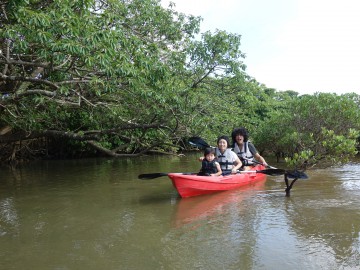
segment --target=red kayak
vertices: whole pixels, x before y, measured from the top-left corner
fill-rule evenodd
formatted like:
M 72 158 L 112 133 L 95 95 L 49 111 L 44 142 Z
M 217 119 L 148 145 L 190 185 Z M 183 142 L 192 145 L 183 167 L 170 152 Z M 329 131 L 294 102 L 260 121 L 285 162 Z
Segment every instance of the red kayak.
M 180 200 L 176 203 L 175 214 L 172 219 L 172 226 L 179 227 L 192 224 L 196 227 L 202 220 L 214 220 L 218 219 L 227 211 L 231 211 L 235 208 L 239 211 L 246 211 L 246 205 L 242 202 L 265 188 L 266 179 L 260 181 L 256 181 L 252 184 L 237 188 L 237 189 L 224 192 L 219 192 L 207 195 L 208 196 L 197 196 Z
M 190 175 L 185 174 L 181 173 L 169 173 L 168 176 L 171 179 L 174 186 L 182 198 L 214 193 L 215 192 L 237 189 L 242 186 L 248 185 L 258 181 L 266 180 L 266 174 L 260 173 L 255 171 L 263 170 L 266 168 L 261 165 L 257 165 L 250 171 L 243 171 L 237 174 L 233 174 L 224 176 L 198 176 L 194 174 Z

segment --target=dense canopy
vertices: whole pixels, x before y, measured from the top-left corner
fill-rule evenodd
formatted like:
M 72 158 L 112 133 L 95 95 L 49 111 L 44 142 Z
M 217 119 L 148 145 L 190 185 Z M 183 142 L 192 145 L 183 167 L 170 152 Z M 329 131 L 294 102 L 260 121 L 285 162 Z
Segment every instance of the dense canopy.
M 0 24 L 0 161 L 7 162 L 36 158 L 64 157 L 100 155 L 117 156 L 134 156 L 153 152 L 174 154 L 190 146 L 185 142 L 189 136 L 198 135 L 213 143 L 218 135 L 229 134 L 234 127 L 244 126 L 250 131 L 252 140 L 262 152 L 290 158 L 289 163 L 295 166 L 307 166 L 325 161 L 331 163 L 344 161 L 356 153 L 360 126 L 360 96 L 355 94 L 340 95 L 332 94 L 320 94 L 300 96 L 293 90 L 282 92 L 267 87 L 246 74 L 245 55 L 240 49 L 242 36 L 222 31 L 199 33 L 201 18 L 179 13 L 172 5 L 164 9 L 157 0 L 106 0 L 102 1 L 86 0 L 6 0 L 1 3 Z

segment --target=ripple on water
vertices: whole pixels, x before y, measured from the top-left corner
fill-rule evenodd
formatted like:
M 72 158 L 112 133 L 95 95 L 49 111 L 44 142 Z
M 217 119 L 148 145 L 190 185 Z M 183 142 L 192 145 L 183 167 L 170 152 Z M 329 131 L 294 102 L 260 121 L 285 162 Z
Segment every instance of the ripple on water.
M 3 236 L 12 231 L 17 231 L 17 230 L 19 226 L 18 215 L 13 205 L 13 198 L 6 198 L 1 200 L 0 201 L 0 236 Z
M 360 168 L 359 164 L 348 164 L 341 167 L 334 169 L 334 174 L 341 179 L 342 183 L 342 187 L 347 190 L 355 191 L 356 190 L 360 191 Z

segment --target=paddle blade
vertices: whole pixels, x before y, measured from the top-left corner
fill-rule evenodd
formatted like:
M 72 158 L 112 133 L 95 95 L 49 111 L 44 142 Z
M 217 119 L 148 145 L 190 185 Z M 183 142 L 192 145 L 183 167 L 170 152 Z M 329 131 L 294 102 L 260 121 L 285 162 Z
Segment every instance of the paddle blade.
M 308 179 L 308 176 L 303 172 L 296 170 L 292 170 L 294 171 L 286 171 L 286 174 L 288 178 L 304 179 Z
M 285 174 L 286 171 L 282 169 L 267 169 L 263 170 L 258 170 L 255 172 L 260 173 L 261 173 L 273 176 L 276 176 Z
M 190 144 L 197 147 L 202 148 L 211 147 L 208 143 L 201 138 L 199 137 L 190 137 L 188 141 L 189 143 Z
M 147 174 L 140 174 L 138 177 L 138 179 L 144 180 L 153 179 L 164 176 L 166 176 L 169 174 L 165 173 L 151 173 Z

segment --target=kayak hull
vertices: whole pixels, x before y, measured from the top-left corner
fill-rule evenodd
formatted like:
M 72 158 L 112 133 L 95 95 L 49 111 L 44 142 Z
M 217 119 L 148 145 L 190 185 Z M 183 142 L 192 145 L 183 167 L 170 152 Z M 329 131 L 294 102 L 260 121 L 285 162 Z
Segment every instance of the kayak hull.
M 257 165 L 249 172 L 242 172 L 237 174 L 233 174 L 224 176 L 198 176 L 194 174 L 170 173 L 169 172 L 168 176 L 171 180 L 173 185 L 178 192 L 181 197 L 190 197 L 208 194 L 216 192 L 231 190 L 236 189 L 243 186 L 249 185 L 258 181 L 262 181 L 266 179 L 266 175 L 262 173 L 257 173 L 256 170 L 263 170 L 266 168 L 261 165 Z

